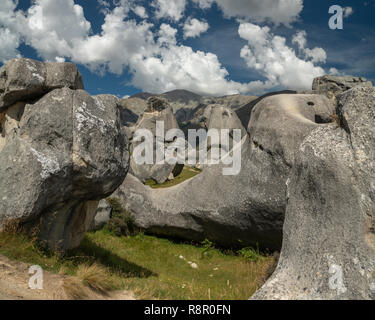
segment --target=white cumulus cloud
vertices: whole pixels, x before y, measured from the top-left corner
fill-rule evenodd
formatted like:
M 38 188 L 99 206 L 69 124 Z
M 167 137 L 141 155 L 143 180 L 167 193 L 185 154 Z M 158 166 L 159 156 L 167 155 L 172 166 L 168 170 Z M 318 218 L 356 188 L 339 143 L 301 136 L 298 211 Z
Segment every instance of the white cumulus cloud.
M 354 11 L 352 7 L 345 7 L 343 8 L 344 14 L 344 18 L 348 18 L 350 16 L 354 13 Z
M 262 22 L 266 21 L 271 22 L 277 25 L 282 24 L 288 25 L 298 19 L 299 15 L 303 8 L 303 0 L 229 0 L 192 0 L 196 3 L 203 9 L 208 9 L 215 1 L 226 17 L 231 18 L 233 17 L 243 19 L 254 22 Z
M 209 29 L 209 24 L 205 21 L 199 21 L 198 19 L 194 18 L 189 18 L 185 23 L 183 29 L 184 33 L 184 37 L 185 39 L 190 37 L 195 38 L 193 37 L 198 37 Z
M 327 58 L 327 55 L 324 49 L 322 48 L 317 47 L 312 49 L 306 48 L 307 42 L 306 36 L 307 36 L 306 32 L 304 31 L 299 31 L 293 36 L 292 41 L 292 42 L 297 44 L 301 53 L 304 54 L 304 55 L 307 60 L 311 60 L 314 63 L 325 63 Z
M 148 15 L 146 10 L 145 7 L 141 6 L 135 6 L 134 9 L 133 9 L 136 14 L 140 17 L 144 19 L 148 18 Z
M 176 38 L 177 30 L 166 23 L 161 24 L 158 32 L 152 32 L 153 25 L 144 21 L 138 22 L 128 18 L 129 9 L 125 2 L 112 10 L 107 8 L 104 23 L 101 27 L 101 32 L 97 34 L 92 34 L 90 24 L 84 17 L 82 7 L 74 4 L 73 0 L 37 0 L 34 4 L 26 13 L 16 17 L 8 24 L 24 24 L 20 31 L 14 31 L 14 35 L 24 38 L 25 42 L 32 46 L 44 60 L 55 61 L 61 61 L 67 59 L 103 73 L 107 71 L 117 74 L 122 74 L 125 68 L 132 74 L 131 84 L 146 91 L 159 93 L 174 89 L 183 88 L 200 93 L 215 95 L 221 95 L 238 93 L 248 89 L 245 85 L 227 79 L 228 71 L 223 67 L 215 54 L 199 51 L 195 51 L 191 48 L 177 43 Z M 58 13 L 64 11 L 64 16 Z
M 0 28 L 0 62 L 4 63 L 6 61 L 13 58 L 22 56 L 21 55 L 17 49 L 18 48 L 20 44 L 20 40 L 18 35 L 11 32 L 9 29 L 5 28 Z
M 186 5 L 186 0 L 153 0 L 152 4 L 151 5 L 156 8 L 156 17 L 159 18 L 169 18 L 175 21 L 176 22 L 180 20 L 183 17 Z
M 246 62 L 248 67 L 256 70 L 267 79 L 264 84 L 266 87 L 270 86 L 274 87 L 280 85 L 286 88 L 301 90 L 310 88 L 314 78 L 322 75 L 326 72 L 320 67 L 315 65 L 314 61 L 322 59 L 320 50 L 314 50 L 309 51 L 305 49 L 306 40 L 301 34 L 296 36 L 294 42 L 297 42 L 305 50 L 305 54 L 310 56 L 311 59 L 307 61 L 297 56 L 297 54 L 292 48 L 287 46 L 285 38 L 272 34 L 268 27 L 262 27 L 249 23 L 242 23 L 239 28 L 239 33 L 240 37 L 248 41 L 248 45 L 244 46 L 241 51 L 241 56 Z
M 195 3 L 202 9 L 206 9 L 210 8 L 215 1 L 216 0 L 191 0 Z
M 75 63 L 82 64 L 97 72 L 108 72 L 120 75 L 126 70 L 132 76 L 129 82 L 141 90 L 158 93 L 181 88 L 208 95 L 224 95 L 240 93 L 259 93 L 277 86 L 283 86 L 287 88 L 306 88 L 310 86 L 313 78 L 324 73 L 323 69 L 314 64 L 325 60 L 325 51 L 320 48 L 311 49 L 306 47 L 306 34 L 295 35 L 303 57 L 298 57 L 295 51 L 286 45 L 286 39 L 273 35 L 269 28 L 241 22 L 238 34 L 249 42 L 241 51 L 241 56 L 250 68 L 266 78 L 266 81 L 255 81 L 248 83 L 242 83 L 230 80 L 228 71 L 220 62 L 216 54 L 193 49 L 177 41 L 178 27 L 183 30 L 185 38 L 198 36 L 209 28 L 206 22 L 191 18 L 187 19 L 186 23 L 175 27 L 165 22 L 158 27 L 148 22 L 146 9 L 140 6 L 141 1 L 125 0 L 116 0 L 115 7 L 109 5 L 107 1 L 101 1 L 105 20 L 100 31 L 94 34 L 90 23 L 85 17 L 82 7 L 71 0 L 35 0 L 30 8 L 24 12 L 16 9 L 16 2 L 11 0 L 3 0 L 0 13 L 0 60 L 4 61 L 19 55 L 18 46 L 23 42 L 33 47 L 43 60 L 60 61 L 70 60 Z M 159 17 L 169 19 L 170 24 L 179 21 L 184 14 L 186 0 L 152 0 Z M 212 0 L 196 0 L 202 8 L 211 4 Z M 264 5 L 258 2 L 258 8 L 252 0 L 247 3 L 260 12 Z M 129 17 L 130 10 L 138 15 L 137 20 Z M 288 21 L 281 16 L 279 23 Z M 234 0 L 232 5 L 239 3 L 243 1 Z M 295 2 L 290 0 L 280 1 L 284 3 Z M 262 20 L 269 19 L 263 15 Z

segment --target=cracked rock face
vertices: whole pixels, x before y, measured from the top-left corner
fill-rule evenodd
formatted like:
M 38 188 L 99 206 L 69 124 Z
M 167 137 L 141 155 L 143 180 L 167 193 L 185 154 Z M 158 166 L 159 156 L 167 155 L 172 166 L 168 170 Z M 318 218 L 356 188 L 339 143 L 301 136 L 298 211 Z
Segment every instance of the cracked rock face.
M 374 127 L 375 117 L 375 88 L 356 87 L 339 96 L 337 109 L 343 129 L 331 124 L 317 128 L 308 135 L 302 143 L 288 182 L 288 200 L 283 235 L 283 244 L 279 263 L 275 272 L 262 288 L 254 295 L 252 299 L 375 299 L 375 131 Z
M 78 246 L 94 217 L 99 200 L 111 194 L 122 182 L 128 170 L 129 160 L 128 144 L 122 128 L 117 98 L 110 96 L 91 97 L 88 93 L 82 90 L 73 90 L 65 86 L 60 89 L 55 89 L 44 95 L 34 103 L 16 102 L 0 114 L 1 131 L 0 138 L 0 223 L 6 223 L 15 220 L 29 229 L 37 228 L 39 239 L 52 249 L 61 251 Z M 54 81 L 60 77 L 65 79 L 77 79 L 73 70 L 70 77 L 65 77 L 66 67 L 37 63 L 39 70 L 54 70 L 58 75 Z M 29 96 L 22 95 L 22 99 L 29 101 Z M 24 64 L 29 65 L 29 60 L 25 59 Z M 22 80 L 28 89 L 27 81 Z M 21 60 L 14 62 L 19 66 Z

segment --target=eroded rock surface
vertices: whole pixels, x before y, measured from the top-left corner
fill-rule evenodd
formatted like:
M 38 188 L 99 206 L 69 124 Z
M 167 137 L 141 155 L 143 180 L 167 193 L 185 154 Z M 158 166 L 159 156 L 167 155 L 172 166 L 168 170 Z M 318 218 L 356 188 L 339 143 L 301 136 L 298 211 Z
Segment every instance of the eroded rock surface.
M 375 299 L 375 144 L 375 88 L 356 87 L 339 96 L 337 109 L 343 129 L 334 124 L 318 127 L 307 136 L 299 147 L 299 152 L 288 183 L 288 202 L 283 234 L 284 238 L 279 264 L 274 274 L 258 292 L 254 295 L 252 299 Z
M 130 163 L 130 172 L 143 182 L 151 179 L 159 183 L 165 182 L 173 171 L 177 164 L 170 164 L 166 163 L 162 164 L 156 164 L 156 148 L 155 141 L 158 141 L 158 148 L 161 143 L 165 144 L 159 148 L 163 148 L 163 155 L 164 151 L 172 141 L 167 139 L 166 134 L 170 129 L 178 129 L 178 124 L 173 114 L 173 110 L 165 99 L 156 97 L 150 97 L 148 100 L 148 105 L 144 114 L 140 117 L 131 134 L 140 130 L 147 130 L 151 133 L 154 144 L 153 154 L 154 158 L 153 164 L 139 164 L 132 156 Z M 156 136 L 157 132 L 157 124 L 160 121 L 163 125 L 161 129 L 165 137 L 164 141 L 159 141 L 159 138 Z M 140 141 L 134 141 L 131 146 L 131 152 L 133 153 L 135 148 L 142 142 Z
M 208 238 L 224 246 L 235 246 L 258 245 L 272 249 L 280 248 L 282 237 L 282 229 L 286 204 L 286 182 L 299 152 L 297 146 L 315 129 L 326 124 L 315 123 L 316 115 L 334 113 L 334 107 L 327 98 L 319 95 L 280 95 L 263 99 L 253 110 L 248 130 L 249 136 L 245 134 L 242 144 L 242 164 L 240 174 L 233 176 L 223 176 L 223 164 L 207 167 L 201 174 L 176 186 L 164 189 L 152 189 L 145 186 L 134 176 L 128 175 L 124 182 L 113 196 L 120 200 L 125 209 L 133 213 L 138 226 L 151 233 L 198 241 Z
M 43 63 L 35 60 L 22 58 L 8 61 L 0 70 L 0 112 L 4 110 L 8 107 L 20 101 L 29 102 L 40 97 L 54 89 L 66 87 L 74 90 L 79 89 L 84 89 L 82 78 L 76 66 L 70 63 Z
M 1 131 L 0 150 L 0 223 L 5 224 L 14 221 L 23 225 L 28 229 L 36 229 L 40 240 L 52 249 L 61 251 L 78 246 L 94 217 L 99 200 L 109 195 L 122 183 L 128 170 L 129 160 L 128 144 L 121 123 L 119 101 L 113 96 L 102 96 L 92 97 L 84 90 L 73 90 L 64 85 L 62 89 L 54 89 L 33 103 L 16 102 L 0 114 Z M 58 63 L 56 67 L 52 64 L 35 63 L 37 70 L 53 70 L 58 75 L 53 79 L 79 79 L 74 68 L 69 72 Z M 11 95 L 16 99 L 29 100 L 35 98 L 35 91 L 25 91 L 21 95 Z M 28 59 L 14 61 L 17 66 L 31 63 Z M 22 86 L 29 89 L 28 82 L 30 78 L 21 79 Z M 12 61 L 6 65 L 12 66 Z
M 329 97 L 336 97 L 340 94 L 357 86 L 372 87 L 372 83 L 366 79 L 362 77 L 344 76 L 338 76 L 324 75 L 326 76 L 319 77 L 314 79 L 312 87 L 313 91 L 319 94 L 323 94 Z

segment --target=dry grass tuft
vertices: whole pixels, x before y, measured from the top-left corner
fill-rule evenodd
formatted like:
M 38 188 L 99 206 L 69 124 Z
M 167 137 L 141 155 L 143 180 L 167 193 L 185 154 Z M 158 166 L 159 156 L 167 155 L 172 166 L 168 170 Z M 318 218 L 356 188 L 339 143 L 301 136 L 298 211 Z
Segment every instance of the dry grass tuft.
M 113 289 L 113 285 L 109 277 L 108 271 L 102 266 L 96 263 L 90 265 L 86 264 L 82 264 L 78 266 L 77 273 L 77 277 L 82 280 L 83 284 L 89 287 L 93 290 L 104 294 Z
M 8 234 L 15 234 L 20 233 L 24 231 L 21 225 L 20 221 L 16 220 L 6 220 L 2 222 L 1 231 L 2 232 Z
M 83 300 L 88 298 L 87 288 L 83 285 L 81 280 L 76 278 L 70 277 L 65 279 L 64 278 L 63 289 L 68 299 L 75 300 Z
M 257 285 L 257 289 L 258 289 L 263 286 L 268 279 L 269 278 L 270 278 L 276 269 L 277 267 L 280 256 L 280 253 L 278 252 L 274 252 L 272 256 L 272 259 L 267 261 L 265 265 L 265 269 L 262 270 L 259 274 Z

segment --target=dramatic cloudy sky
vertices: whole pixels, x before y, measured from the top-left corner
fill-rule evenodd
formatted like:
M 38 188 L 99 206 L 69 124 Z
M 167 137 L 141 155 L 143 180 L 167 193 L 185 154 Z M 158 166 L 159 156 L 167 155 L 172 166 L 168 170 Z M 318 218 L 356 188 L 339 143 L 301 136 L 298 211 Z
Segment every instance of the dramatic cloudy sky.
M 374 26 L 375 0 L 360 1 L 356 0 L 172 0 L 0 0 L 0 63 L 16 57 L 27 57 L 45 61 L 70 61 L 77 64 L 84 77 L 85 87 L 91 94 L 112 93 L 121 97 L 141 91 L 159 93 L 176 89 L 185 89 L 206 95 L 255 94 L 281 89 L 309 89 L 314 77 L 325 74 L 356 75 L 375 81 L 375 31 Z M 330 30 L 328 26 L 329 15 L 328 10 L 331 5 L 340 5 L 345 8 L 344 30 Z

